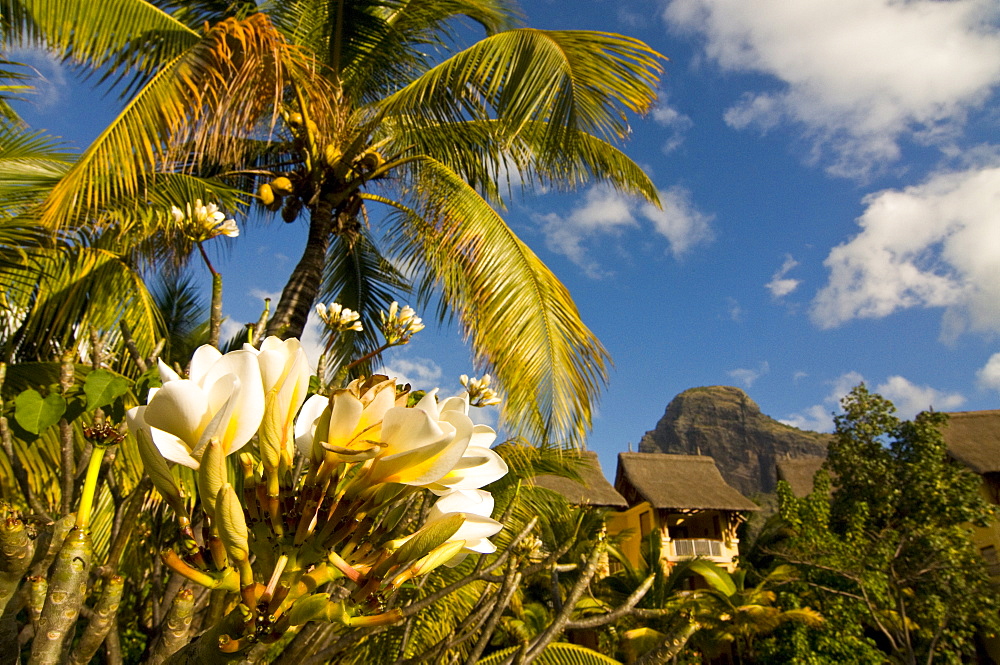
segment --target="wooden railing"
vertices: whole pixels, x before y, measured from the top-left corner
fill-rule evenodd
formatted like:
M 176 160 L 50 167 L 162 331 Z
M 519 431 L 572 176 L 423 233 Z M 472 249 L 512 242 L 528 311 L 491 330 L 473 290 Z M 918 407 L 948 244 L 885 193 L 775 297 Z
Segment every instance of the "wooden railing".
M 717 557 L 722 556 L 723 543 L 719 540 L 703 539 L 678 539 L 672 541 L 675 556 L 680 557 L 685 557 L 706 556 Z

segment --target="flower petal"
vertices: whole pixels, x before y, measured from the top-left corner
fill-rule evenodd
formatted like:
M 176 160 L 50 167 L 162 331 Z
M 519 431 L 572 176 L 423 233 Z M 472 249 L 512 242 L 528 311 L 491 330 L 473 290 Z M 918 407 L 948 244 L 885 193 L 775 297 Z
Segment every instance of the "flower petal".
M 491 449 L 470 445 L 454 468 L 435 484 L 442 487 L 431 486 L 431 491 L 439 495 L 445 494 L 448 490 L 468 490 L 480 488 L 501 478 L 508 473 L 508 466 L 500 456 Z
M 440 416 L 440 411 L 436 397 L 438 390 L 437 388 L 427 392 L 413 407 L 414 408 L 425 412 L 435 420 L 439 420 Z
M 211 393 L 211 402 L 216 402 L 219 392 L 216 388 L 208 388 L 225 377 L 233 376 L 238 380 L 226 409 L 229 414 L 214 426 L 212 436 L 218 436 L 230 454 L 244 445 L 252 438 L 259 428 L 264 412 L 265 400 L 259 365 L 254 354 L 242 350 L 228 353 L 215 364 L 205 376 L 206 391 Z
M 313 441 L 317 421 L 329 403 L 329 398 L 318 394 L 310 397 L 306 400 L 299 412 L 294 429 L 296 447 L 302 455 L 311 455 Z
M 166 383 L 152 396 L 144 413 L 145 422 L 152 427 L 168 432 L 181 439 L 186 443 L 189 449 L 194 448 L 198 442 L 203 429 L 211 419 L 211 414 L 208 410 L 206 395 L 200 386 L 191 380 L 174 380 Z
M 488 491 L 478 490 L 455 490 L 441 497 L 431 508 L 428 514 L 428 521 L 439 519 L 444 515 L 450 513 L 463 513 L 477 515 L 489 518 L 494 510 L 494 499 Z
M 190 364 L 189 377 L 191 380 L 201 384 L 203 378 L 209 370 L 222 356 L 221 352 L 213 346 L 205 344 L 198 348 L 194 353 Z
M 439 404 L 439 410 L 442 415 L 448 411 L 458 411 L 464 415 L 468 415 L 469 409 L 469 396 L 468 392 L 463 392 L 461 395 L 448 398 Z
M 470 440 L 470 447 L 490 448 L 497 437 L 496 431 L 487 425 L 477 424 L 474 428 L 472 436 Z
M 158 369 L 161 382 L 166 383 L 170 381 L 181 380 L 182 377 L 165 363 L 164 363 L 162 359 L 158 359 Z
M 150 432 L 153 444 L 164 458 L 169 461 L 197 470 L 199 467 L 199 460 L 193 456 L 191 450 L 183 440 L 165 431 L 155 428 L 150 428 Z
M 452 432 L 446 433 L 440 426 L 436 418 L 432 419 L 425 411 L 416 408 L 394 407 L 386 411 L 383 420 L 380 441 L 386 444 L 385 454 L 389 455 L 430 445 L 451 437 Z

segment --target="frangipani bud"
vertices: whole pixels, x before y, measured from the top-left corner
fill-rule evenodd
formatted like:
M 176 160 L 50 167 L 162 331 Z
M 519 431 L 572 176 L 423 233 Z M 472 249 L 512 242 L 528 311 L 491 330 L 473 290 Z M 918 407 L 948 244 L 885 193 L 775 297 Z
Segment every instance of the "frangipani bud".
M 425 328 L 421 318 L 416 316 L 415 312 L 410 306 L 405 306 L 400 310 L 398 302 L 392 301 L 388 313 L 384 312 L 380 313 L 382 332 L 388 345 L 399 345 L 407 343 L 413 335 Z
M 391 558 L 394 562 L 403 563 L 424 557 L 428 553 L 453 537 L 459 530 L 465 522 L 465 516 L 457 513 L 448 515 L 431 523 L 426 524 L 405 540 L 393 554 Z
M 216 501 L 216 519 L 218 531 L 229 558 L 237 562 L 245 562 L 249 560 L 250 554 L 248 539 L 248 531 L 242 505 L 233 487 L 228 483 L 224 483 L 218 493 Z
M 391 585 L 397 588 L 410 579 L 430 572 L 440 566 L 450 562 L 461 553 L 465 545 L 464 539 L 444 542 L 392 579 Z
M 363 330 L 363 326 L 359 319 L 360 313 L 344 307 L 338 303 L 332 303 L 328 306 L 323 303 L 319 303 L 315 306 L 315 310 L 322 322 L 330 329 L 336 332 L 350 330 L 359 332 Z
M 216 498 L 223 486 L 229 480 L 226 465 L 226 456 L 221 444 L 217 438 L 212 438 L 205 447 L 197 477 L 197 486 L 205 512 L 214 520 L 216 516 Z
M 178 516 L 184 518 L 184 504 L 181 492 L 174 479 L 164 458 L 153 444 L 150 429 L 145 423 L 143 416 L 146 407 L 140 406 L 129 410 L 125 416 L 130 430 L 134 432 L 137 440 L 137 446 L 141 461 L 154 486 L 174 510 L 178 512 Z
M 305 401 L 311 372 L 308 359 L 299 341 L 293 338 L 285 340 L 272 336 L 264 340 L 258 353 L 250 344 L 245 346 L 246 350 L 257 354 L 265 395 L 265 409 L 259 432 L 261 454 L 265 467 L 272 472 L 278 468 L 279 461 L 283 459 L 289 465 L 293 454 L 294 438 L 294 419 Z
M 462 385 L 466 387 L 468 398 L 473 405 L 480 407 L 499 404 L 501 400 L 494 390 L 489 387 L 491 383 L 491 378 L 489 374 L 484 374 L 481 379 L 471 378 L 464 374 L 459 378 Z

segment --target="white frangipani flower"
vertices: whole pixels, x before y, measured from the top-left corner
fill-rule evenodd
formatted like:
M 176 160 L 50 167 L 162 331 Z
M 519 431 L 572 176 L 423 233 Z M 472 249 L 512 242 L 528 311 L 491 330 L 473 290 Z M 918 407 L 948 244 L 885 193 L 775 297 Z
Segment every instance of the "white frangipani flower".
M 426 484 L 434 493 L 441 495 L 453 490 L 467 490 L 478 489 L 506 475 L 509 469 L 501 457 L 489 448 L 496 439 L 496 433 L 491 427 L 484 425 L 472 425 L 468 445 L 461 457 L 447 473 L 436 481 Z M 413 408 L 426 412 L 432 418 L 465 429 L 473 422 L 467 416 L 470 406 L 468 393 L 448 398 L 439 403 L 436 398 L 437 388 L 427 393 Z
M 353 381 L 344 389 L 335 391 L 329 398 L 318 395 L 311 396 L 303 406 L 295 427 L 295 442 L 300 452 L 305 455 L 312 455 L 314 459 L 321 459 L 328 451 L 340 455 L 346 460 L 359 459 L 377 447 L 385 413 L 396 405 L 395 380 L 380 376 L 373 376 L 366 380 L 358 379 Z
M 481 490 L 453 490 L 440 498 L 430 509 L 426 524 L 430 524 L 451 514 L 460 513 L 465 517 L 465 522 L 448 541 L 465 540 L 464 552 L 493 553 L 497 548 L 488 538 L 501 530 L 503 525 L 491 517 L 494 507 L 494 501 L 491 493 Z M 461 554 L 447 564 L 456 566 L 465 556 Z
M 326 326 L 336 331 L 341 331 L 350 330 L 359 332 L 363 330 L 362 324 L 359 320 L 360 314 L 337 303 L 332 303 L 328 306 L 323 303 L 318 303 L 315 307 L 315 311 Z
M 256 433 L 264 413 L 264 393 L 259 363 L 255 354 L 244 350 L 236 351 L 223 355 L 213 347 L 205 344 L 195 352 L 191 363 L 190 378 L 183 379 L 161 361 L 160 370 L 163 387 L 151 390 L 147 405 L 138 407 L 133 419 L 149 426 L 153 443 L 167 460 L 197 469 L 204 447 L 210 438 L 217 437 L 227 456 L 240 448 Z
M 468 447 L 474 428 L 472 420 L 457 411 L 448 411 L 439 419 L 418 408 L 395 407 L 386 411 L 382 424 L 379 443 L 380 449 L 369 472 L 371 482 L 393 482 L 410 485 L 421 486 L 437 482 L 456 466 Z
M 187 219 L 193 227 L 190 231 L 190 238 L 196 242 L 200 242 L 221 235 L 225 235 L 229 237 L 236 237 L 240 234 L 235 220 L 226 218 L 215 203 L 204 204 L 197 198 L 194 204 L 186 203 L 186 211 L 176 206 L 171 206 L 170 213 L 175 223 L 180 224 Z
M 380 313 L 383 334 L 388 345 L 399 345 L 407 343 L 413 335 L 425 328 L 421 318 L 417 317 L 415 312 L 410 306 L 405 306 L 400 310 L 398 302 L 392 301 L 388 313 L 384 312 Z

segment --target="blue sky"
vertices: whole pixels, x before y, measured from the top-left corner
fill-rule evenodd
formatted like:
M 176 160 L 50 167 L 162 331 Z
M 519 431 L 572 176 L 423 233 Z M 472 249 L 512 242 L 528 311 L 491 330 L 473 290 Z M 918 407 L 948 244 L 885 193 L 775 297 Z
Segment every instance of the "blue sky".
M 632 119 L 633 135 L 625 150 L 652 175 L 665 206 L 661 211 L 597 186 L 568 195 L 537 193 L 514 200 L 508 222 L 570 288 L 585 320 L 608 348 L 615 363 L 588 442 L 612 476 L 615 456 L 655 426 L 670 399 L 689 387 L 722 384 L 744 388 L 766 414 L 803 428 L 829 430 L 838 398 L 861 379 L 893 400 L 907 418 L 922 409 L 967 410 L 998 408 L 1000 386 L 1000 5 L 993 0 L 577 0 L 537 0 L 524 6 L 531 27 L 605 30 L 637 36 L 668 57 L 657 107 L 647 117 Z M 305 230 L 278 223 L 249 225 L 223 253 L 227 313 L 235 323 L 256 319 L 262 294 L 277 294 L 300 252 Z M 454 329 L 423 333 L 387 361 L 388 368 L 420 385 L 456 391 L 458 374 L 471 372 L 469 355 Z M 82 144 L 97 132 L 100 105 L 51 65 L 36 63 L 50 80 L 27 113 L 31 122 Z

